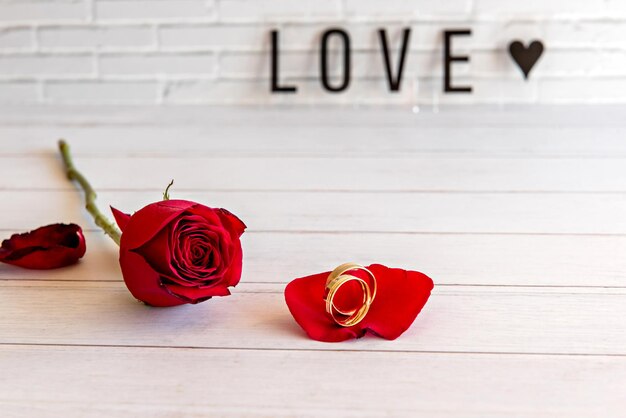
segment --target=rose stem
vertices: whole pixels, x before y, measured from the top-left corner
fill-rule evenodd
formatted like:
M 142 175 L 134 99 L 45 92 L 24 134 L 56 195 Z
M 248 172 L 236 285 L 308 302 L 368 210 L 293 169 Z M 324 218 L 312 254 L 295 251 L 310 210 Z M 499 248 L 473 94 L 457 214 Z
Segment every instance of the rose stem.
M 93 217 L 96 225 L 103 229 L 104 232 L 119 246 L 120 244 L 121 232 L 114 223 L 109 220 L 98 208 L 95 203 L 97 195 L 92 187 L 85 177 L 75 168 L 72 159 L 69 145 L 63 140 L 59 140 L 58 144 L 65 168 L 67 177 L 71 181 L 77 181 L 85 193 L 86 209 Z

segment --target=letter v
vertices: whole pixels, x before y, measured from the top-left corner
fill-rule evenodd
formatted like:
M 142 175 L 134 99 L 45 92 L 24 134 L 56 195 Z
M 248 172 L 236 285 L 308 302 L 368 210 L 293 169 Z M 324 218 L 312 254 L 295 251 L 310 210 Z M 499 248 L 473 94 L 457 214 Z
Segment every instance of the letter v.
M 400 53 L 397 72 L 394 78 L 392 73 L 391 60 L 387 42 L 386 29 L 378 29 L 379 37 L 385 62 L 385 66 L 387 78 L 390 90 L 395 92 L 399 91 L 404 67 L 405 58 L 408 47 L 411 28 L 405 28 L 403 31 L 403 36 Z

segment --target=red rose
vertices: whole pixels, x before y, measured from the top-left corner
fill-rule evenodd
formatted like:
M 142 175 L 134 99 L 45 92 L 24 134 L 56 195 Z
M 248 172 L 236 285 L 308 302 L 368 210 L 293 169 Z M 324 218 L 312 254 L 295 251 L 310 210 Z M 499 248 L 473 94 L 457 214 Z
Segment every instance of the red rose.
M 296 321 L 312 339 L 327 342 L 336 342 L 362 337 L 368 332 L 380 337 L 391 340 L 396 339 L 409 328 L 429 298 L 434 282 L 427 276 L 418 272 L 386 267 L 378 263 L 367 267 L 376 277 L 377 293 L 365 318 L 354 326 L 344 327 L 337 324 L 326 312 L 324 298 L 326 281 L 330 271 L 292 280 L 285 289 L 285 297 L 289 310 Z M 345 293 L 339 294 L 335 300 L 344 308 L 355 308 L 362 300 L 362 292 L 359 286 L 345 286 Z M 365 280 L 362 270 L 350 273 Z
M 214 296 L 226 296 L 230 294 L 228 287 L 238 285 L 242 269 L 242 250 L 239 237 L 243 234 L 246 226 L 239 218 L 224 209 L 214 209 L 194 202 L 182 200 L 165 200 L 148 205 L 131 216 L 111 208 L 122 233 L 120 244 L 120 263 L 125 283 L 135 298 L 154 306 L 171 306 L 204 301 Z
M 52 269 L 62 267 L 76 263 L 85 253 L 86 249 L 85 239 L 80 226 L 73 224 L 52 224 L 21 234 L 16 234 L 3 241 L 0 250 L 0 262 L 31 269 Z

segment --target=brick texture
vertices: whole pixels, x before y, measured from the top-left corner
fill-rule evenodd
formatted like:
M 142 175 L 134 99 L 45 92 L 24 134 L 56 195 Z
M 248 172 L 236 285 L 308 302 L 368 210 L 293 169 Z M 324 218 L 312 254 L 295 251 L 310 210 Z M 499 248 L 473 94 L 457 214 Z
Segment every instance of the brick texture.
M 462 103 L 626 103 L 626 0 L 528 0 L 521 2 L 493 0 L 319 0 L 315 1 L 283 0 L 0 0 L 0 103 L 52 103 L 231 104 L 396 104 L 400 105 Z M 341 28 L 350 34 L 352 82 L 346 92 L 331 94 L 322 89 L 320 79 L 321 35 L 330 28 Z M 471 36 L 454 38 L 453 54 L 470 56 L 469 63 L 454 63 L 452 69 L 455 85 L 473 85 L 473 94 L 447 94 L 443 92 L 443 31 L 447 29 L 471 29 Z M 410 27 L 411 35 L 400 92 L 389 93 L 378 30 L 385 28 L 395 70 L 403 28 Z M 507 52 L 509 43 L 516 38 L 526 43 L 539 38 L 545 43 L 545 51 L 526 81 Z M 270 94 L 270 30 L 279 30 L 281 82 L 298 85 L 298 94 Z M 342 46 L 335 37 L 329 44 L 328 75 L 335 84 L 343 74 Z

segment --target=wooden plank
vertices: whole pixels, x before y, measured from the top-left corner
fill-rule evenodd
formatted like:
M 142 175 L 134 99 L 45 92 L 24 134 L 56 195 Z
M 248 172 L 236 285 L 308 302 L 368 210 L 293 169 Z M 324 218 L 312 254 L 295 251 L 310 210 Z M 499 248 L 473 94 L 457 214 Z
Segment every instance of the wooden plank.
M 624 107 L 585 107 L 509 109 L 445 108 L 440 113 L 371 109 L 352 111 L 301 109 L 152 109 L 138 108 L 97 109 L 59 108 L 42 112 L 0 108 L 0 155 L 6 175 L 0 179 L 0 197 L 4 203 L 0 227 L 7 234 L 51 222 L 75 220 L 93 232 L 95 228 L 82 208 L 81 196 L 62 176 L 55 148 L 57 136 L 71 139 L 78 162 L 99 189 L 101 206 L 111 203 L 128 212 L 156 199 L 172 176 L 177 180 L 173 195 L 231 209 L 246 221 L 244 276 L 234 295 L 198 305 L 166 309 L 149 308 L 133 300 L 121 281 L 115 246 L 97 232 L 88 233 L 88 255 L 78 267 L 36 273 L 0 265 L 0 408 L 2 416 L 251 416 L 381 416 L 486 417 L 621 416 L 626 408 L 622 391 L 626 383 L 626 240 L 626 153 Z M 346 260 L 377 262 L 425 271 L 437 282 L 433 296 L 411 329 L 394 343 L 370 337 L 337 345 L 307 340 L 288 312 L 281 291 L 291 278 L 329 269 Z
M 76 154 L 80 156 L 118 157 L 127 156 L 156 156 L 165 158 L 184 156 L 189 159 L 200 157 L 295 156 L 307 157 L 328 156 L 345 158 L 358 157 L 456 156 L 461 157 L 565 157 L 578 158 L 599 157 L 603 158 L 626 157 L 626 145 L 622 139 L 626 131 L 626 126 L 600 125 L 510 126 L 490 126 L 484 122 L 483 114 L 483 123 L 472 126 L 446 121 L 447 125 L 417 124 L 413 126 L 373 125 L 367 121 L 337 126 L 322 123 L 311 126 L 287 126 L 276 124 L 263 126 L 245 123 L 229 126 L 219 123 L 207 126 L 180 125 L 169 126 L 153 121 L 147 126 L 113 126 L 109 125 L 65 126 L 1 126 L 0 134 L 1 141 L 10 141 L 11 147 L 0 150 L 0 156 L 51 155 L 55 152 L 57 138 L 65 138 L 70 141 Z
M 259 231 L 396 232 L 400 233 L 421 232 L 456 233 L 533 233 L 626 234 L 626 195 L 622 194 L 544 193 L 417 193 L 318 192 L 178 192 L 173 190 L 173 198 L 188 199 L 216 207 L 224 207 L 241 217 L 252 230 Z M 82 197 L 78 191 L 12 191 L 0 191 L 0 198 L 4 203 L 0 230 L 23 230 L 51 222 L 74 221 L 90 229 L 91 222 L 83 208 Z M 129 213 L 161 198 L 161 192 L 127 191 L 110 191 L 99 194 L 101 205 L 110 204 Z
M 133 300 L 122 283 L 54 282 L 0 282 L 0 291 L 3 302 L 0 306 L 0 342 L 27 344 L 66 344 L 290 349 L 474 352 L 626 355 L 626 291 L 622 289 L 597 289 L 475 288 L 437 288 L 423 311 L 409 330 L 393 344 L 376 337 L 336 344 L 321 343 L 308 339 L 289 314 L 282 292 L 284 285 L 240 285 L 232 296 L 214 299 L 204 304 L 165 309 L 151 308 Z
M 626 106 L 618 104 L 602 105 L 542 105 L 532 104 L 499 106 L 490 105 L 456 106 L 452 105 L 436 106 L 397 106 L 386 108 L 375 106 L 350 107 L 346 106 L 329 106 L 325 108 L 306 106 L 280 106 L 263 108 L 256 106 L 167 106 L 163 107 L 153 106 L 31 106 L 7 105 L 0 107 L 0 123 L 7 126 L 15 125 L 20 126 L 98 126 L 107 125 L 130 126 L 150 126 L 157 122 L 162 126 L 202 126 L 214 128 L 224 126 L 283 126 L 287 128 L 297 127 L 328 126 L 339 128 L 347 126 L 367 124 L 375 127 L 416 126 L 430 125 L 438 127 L 509 126 L 517 128 L 547 127 L 624 126 L 626 122 L 623 117 Z
M 626 236 L 509 235 L 451 234 L 314 233 L 267 233 L 250 231 L 244 234 L 244 282 L 261 283 L 286 283 L 293 278 L 328 270 L 351 259 L 367 265 L 376 262 L 392 266 L 416 269 L 428 273 L 439 285 L 578 286 L 626 286 Z M 26 270 L 8 266 L 0 266 L 0 280 L 24 280 L 119 281 L 121 277 L 117 264 L 117 250 L 114 244 L 100 232 L 87 232 L 88 251 L 81 263 L 70 268 L 43 272 Z
M 52 417 L 67 416 L 117 417 L 138 416 L 160 417 L 179 416 L 244 416 L 361 417 L 400 416 L 459 417 L 481 418 L 514 417 L 621 417 L 625 408 L 623 389 L 626 384 L 626 357 L 459 355 L 446 354 L 260 351 L 135 348 L 1 346 L 0 363 L 4 378 L 0 383 L 0 406 L 5 417 L 24 416 Z
M 77 164 L 97 190 L 127 190 L 162 191 L 168 178 L 176 179 L 175 189 L 179 191 L 203 190 L 298 191 L 357 191 L 406 192 L 423 191 L 446 192 L 450 191 L 489 192 L 626 192 L 626 159 L 553 159 L 417 157 L 413 158 L 284 158 L 268 157 L 246 158 L 215 157 L 211 158 L 101 158 L 79 157 Z M 73 190 L 74 186 L 65 179 L 59 158 L 39 157 L 2 158 L 3 168 L 13 175 L 0 177 L 0 190 L 21 190 L 28 189 Z

